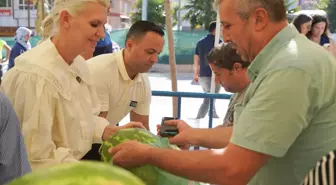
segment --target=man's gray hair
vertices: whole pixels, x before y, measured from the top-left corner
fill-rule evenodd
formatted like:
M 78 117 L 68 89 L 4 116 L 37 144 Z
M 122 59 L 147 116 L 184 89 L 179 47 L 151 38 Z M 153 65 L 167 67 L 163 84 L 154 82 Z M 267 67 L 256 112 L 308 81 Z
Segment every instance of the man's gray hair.
M 273 22 L 279 22 L 287 19 L 286 9 L 285 2 L 284 0 L 235 0 L 236 4 L 236 9 L 239 16 L 243 19 L 248 19 L 254 10 L 258 8 L 263 8 L 267 11 L 269 19 Z M 215 0 L 214 3 L 214 7 L 218 7 L 221 2 L 226 0 Z
M 222 0 L 214 0 L 213 7 L 217 12 L 218 10 L 219 4 L 220 4 Z
M 222 0 L 214 0 L 214 5 L 219 5 Z

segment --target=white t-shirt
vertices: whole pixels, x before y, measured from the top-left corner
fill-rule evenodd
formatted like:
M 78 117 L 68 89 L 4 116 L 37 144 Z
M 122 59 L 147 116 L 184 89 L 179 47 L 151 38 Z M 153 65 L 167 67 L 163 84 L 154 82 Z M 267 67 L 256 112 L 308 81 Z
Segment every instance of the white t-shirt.
M 108 111 L 107 118 L 110 124 L 114 125 L 121 121 L 126 115 L 132 111 L 140 115 L 149 115 L 149 112 L 151 100 L 151 90 L 148 77 L 146 73 L 139 73 L 133 80 L 128 76 L 123 59 L 123 50 L 110 54 L 106 54 L 97 56 L 87 61 L 89 65 L 96 89 L 101 105 L 101 112 L 105 112 Z
M 20 121 L 23 134 L 31 166 L 33 170 L 46 167 L 54 166 L 61 163 L 75 162 L 81 159 L 91 148 L 92 144 L 102 142 L 102 135 L 105 128 L 108 124 L 107 120 L 98 116 L 100 110 L 98 97 L 92 84 L 90 73 L 84 59 L 80 56 L 76 58 L 72 64 L 68 65 L 59 54 L 51 40 L 49 39 L 32 49 L 24 53 L 15 59 L 16 66 L 6 73 L 2 82 L 1 89 L 10 100 L 14 107 Z

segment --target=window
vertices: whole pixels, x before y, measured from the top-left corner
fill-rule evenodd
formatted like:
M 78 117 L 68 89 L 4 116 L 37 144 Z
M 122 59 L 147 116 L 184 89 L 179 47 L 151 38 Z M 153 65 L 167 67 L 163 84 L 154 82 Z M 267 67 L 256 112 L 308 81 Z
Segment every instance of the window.
M 26 10 L 28 9 L 28 5 L 29 3 L 30 10 L 36 9 L 34 5 L 33 7 L 33 0 L 19 0 L 19 2 L 18 6 L 20 10 Z
M 0 0 L 0 7 L 11 7 L 11 0 Z

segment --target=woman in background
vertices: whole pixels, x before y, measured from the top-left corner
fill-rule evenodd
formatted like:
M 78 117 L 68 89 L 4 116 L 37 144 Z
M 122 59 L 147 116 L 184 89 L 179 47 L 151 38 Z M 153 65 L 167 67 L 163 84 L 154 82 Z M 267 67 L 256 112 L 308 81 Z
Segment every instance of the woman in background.
M 301 14 L 297 16 L 296 16 L 293 21 L 292 23 L 297 29 L 301 34 L 306 35 L 307 35 L 307 34 L 311 29 L 312 22 L 313 18 L 310 16 L 305 14 Z
M 308 32 L 307 37 L 314 42 L 324 47 L 325 48 L 335 56 L 336 56 L 336 48 L 335 43 L 331 37 L 330 39 L 330 35 L 328 30 L 329 25 L 327 17 L 320 15 L 314 15 L 313 17 L 312 26 L 311 30 Z
M 14 38 L 15 40 L 15 44 L 12 49 L 10 54 L 8 66 L 8 70 L 15 66 L 14 59 L 17 57 L 28 50 L 31 49 L 31 45 L 29 41 L 32 34 L 32 31 L 29 29 L 25 27 L 19 27 L 16 32 L 16 34 Z

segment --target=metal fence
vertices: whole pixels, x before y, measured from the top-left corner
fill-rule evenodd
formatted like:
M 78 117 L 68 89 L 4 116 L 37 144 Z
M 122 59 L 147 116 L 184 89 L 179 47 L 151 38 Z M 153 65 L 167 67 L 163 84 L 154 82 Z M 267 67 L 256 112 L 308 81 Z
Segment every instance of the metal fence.
M 230 99 L 232 95 L 228 94 L 222 94 L 206 93 L 202 93 L 186 92 L 182 92 L 164 91 L 152 91 L 152 95 L 155 96 L 178 97 L 178 101 L 177 118 L 180 119 L 181 117 L 181 112 L 182 102 L 182 98 L 207 98 L 210 100 L 209 117 L 209 122 L 208 127 L 211 128 L 212 128 L 213 108 L 214 99 Z

